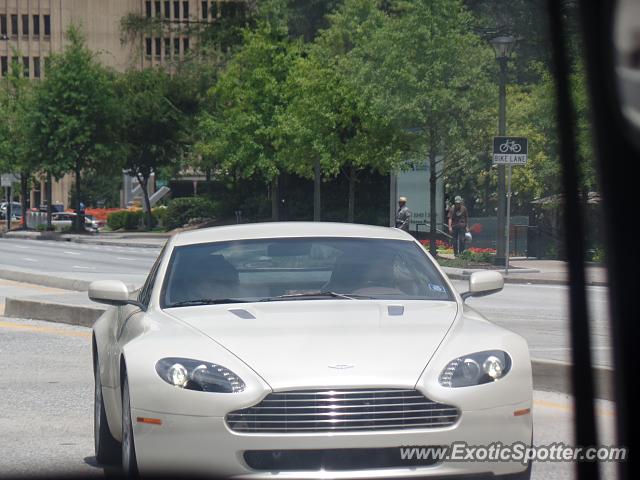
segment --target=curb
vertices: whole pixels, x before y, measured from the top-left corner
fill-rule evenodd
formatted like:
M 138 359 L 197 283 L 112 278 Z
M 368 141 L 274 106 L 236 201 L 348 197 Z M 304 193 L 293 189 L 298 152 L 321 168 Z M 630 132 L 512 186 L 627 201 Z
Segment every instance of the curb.
M 96 320 L 106 311 L 106 308 L 95 307 L 91 306 L 74 305 L 26 299 L 5 298 L 5 311 L 4 316 L 8 317 L 39 320 L 43 320 L 56 323 L 62 323 L 91 328 Z
M 572 394 L 570 377 L 572 365 L 566 362 L 538 359 L 532 359 L 533 386 L 535 390 L 551 391 L 561 393 Z M 594 376 L 595 398 L 614 401 L 613 384 L 613 371 L 612 367 L 596 366 L 591 368 Z
M 91 281 L 74 279 L 57 276 L 36 273 L 32 271 L 20 271 L 16 270 L 0 269 L 0 278 L 13 281 L 30 284 L 75 291 L 88 291 Z
M 8 317 L 40 320 L 89 327 L 107 310 L 99 306 L 89 306 L 73 305 L 25 299 L 6 298 L 4 315 Z M 571 364 L 564 362 L 532 358 L 533 389 L 571 394 L 570 376 L 571 372 Z M 593 367 L 597 398 L 608 400 L 613 400 L 613 369 L 606 367 Z
M 161 249 L 164 244 L 145 243 L 133 242 L 123 242 L 105 239 L 105 240 L 94 239 L 88 236 L 86 238 L 82 237 L 65 237 L 64 234 L 48 232 L 44 235 L 39 232 L 28 232 L 28 234 L 2 234 L 3 238 L 37 241 L 47 240 L 45 241 L 67 242 L 96 245 L 112 246 L 131 247 L 148 248 Z M 162 237 L 165 241 L 170 237 Z
M 64 241 L 83 244 L 110 246 L 133 247 L 144 248 L 148 248 L 161 249 L 164 244 L 137 243 L 123 242 L 119 242 L 107 240 L 95 240 L 80 238 L 68 239 L 62 238 L 57 241 Z
M 523 278 L 504 276 L 504 284 L 525 284 L 548 285 L 557 285 L 568 286 L 569 282 L 565 280 L 534 278 Z M 471 274 L 464 274 L 449 272 L 447 270 L 443 269 L 448 277 L 453 280 L 468 280 Z M 602 281 L 587 281 L 586 286 L 602 286 L 606 287 L 609 286 L 608 282 Z

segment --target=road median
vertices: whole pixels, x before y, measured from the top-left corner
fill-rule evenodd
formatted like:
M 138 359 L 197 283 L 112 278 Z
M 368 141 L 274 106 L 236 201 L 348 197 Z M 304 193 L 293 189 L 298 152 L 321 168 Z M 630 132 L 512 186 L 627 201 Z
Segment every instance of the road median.
M 61 302 L 45 301 L 33 298 L 8 298 L 5 303 L 5 317 L 39 320 L 89 327 L 105 312 L 106 308 L 98 304 L 92 305 L 65 304 Z M 571 364 L 564 362 L 535 358 L 532 363 L 534 389 L 570 394 L 571 390 L 570 384 Z M 596 366 L 594 370 L 597 398 L 608 400 L 613 400 L 612 385 L 612 368 Z

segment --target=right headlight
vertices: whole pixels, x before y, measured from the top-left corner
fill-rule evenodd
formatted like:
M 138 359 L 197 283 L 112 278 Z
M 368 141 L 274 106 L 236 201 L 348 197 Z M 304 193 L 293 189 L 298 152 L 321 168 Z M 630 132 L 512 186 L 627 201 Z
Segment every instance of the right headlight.
M 228 393 L 235 393 L 242 392 L 245 388 L 245 383 L 233 372 L 225 367 L 215 364 L 191 359 L 170 357 L 172 358 L 163 358 L 156 363 L 156 371 L 161 378 L 166 382 L 174 386 L 185 389 L 209 392 Z
M 439 377 L 439 382 L 442 386 L 449 387 L 461 387 L 478 385 L 493 382 L 505 376 L 509 371 L 511 367 L 511 358 L 506 352 L 498 350 L 491 350 L 471 354 L 459 357 L 449 362 Z

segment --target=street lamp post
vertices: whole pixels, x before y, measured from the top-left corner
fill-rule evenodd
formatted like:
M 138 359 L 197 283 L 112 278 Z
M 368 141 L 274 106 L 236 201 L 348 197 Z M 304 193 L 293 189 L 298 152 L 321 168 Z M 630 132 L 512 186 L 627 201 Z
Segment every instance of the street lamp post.
M 499 82 L 499 119 L 498 132 L 499 136 L 506 136 L 506 99 L 507 65 L 515 42 L 515 38 L 511 36 L 500 36 L 491 40 L 500 69 Z M 506 217 L 506 208 L 505 165 L 498 165 L 498 189 L 497 196 L 498 200 L 497 209 L 497 233 L 496 254 L 495 261 L 496 265 L 505 265 L 507 248 L 505 235 Z

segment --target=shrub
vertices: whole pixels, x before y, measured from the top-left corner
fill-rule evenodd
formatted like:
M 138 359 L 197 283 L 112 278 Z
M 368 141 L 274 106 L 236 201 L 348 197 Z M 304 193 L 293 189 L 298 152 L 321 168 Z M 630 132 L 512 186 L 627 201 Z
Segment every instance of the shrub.
M 153 222 L 154 226 L 158 225 L 164 227 L 166 224 L 167 217 L 167 213 L 168 209 L 164 206 L 159 206 L 161 207 L 152 208 L 152 212 Z
M 107 219 L 107 224 L 110 229 L 115 231 L 124 228 L 126 217 L 128 213 L 128 210 L 121 210 L 108 214 Z
M 199 197 L 185 197 L 183 198 L 177 198 L 171 201 L 164 215 L 165 227 L 169 230 L 181 227 L 186 224 L 192 219 L 199 218 L 203 219 L 208 218 L 213 218 L 217 216 L 217 209 L 215 204 L 211 201 L 205 198 Z
M 107 218 L 107 224 L 110 229 L 115 231 L 120 229 L 129 230 L 137 230 L 142 225 L 143 219 L 143 210 L 121 210 L 109 214 Z

